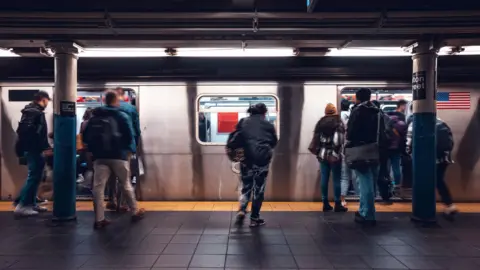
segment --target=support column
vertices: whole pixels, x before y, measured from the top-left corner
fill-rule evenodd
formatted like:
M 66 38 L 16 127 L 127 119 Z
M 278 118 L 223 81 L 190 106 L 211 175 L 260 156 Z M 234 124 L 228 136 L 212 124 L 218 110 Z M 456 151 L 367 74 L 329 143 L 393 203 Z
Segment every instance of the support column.
M 412 80 L 413 102 L 413 170 L 412 209 L 412 220 L 424 223 L 436 223 L 436 94 L 437 88 L 437 50 L 432 42 L 421 41 L 413 49 L 413 69 Z
M 72 42 L 53 42 L 46 45 L 55 52 L 55 85 L 53 98 L 54 100 L 54 165 L 53 176 L 54 180 L 53 187 L 54 191 L 53 200 L 53 217 L 54 221 L 71 221 L 76 220 L 76 106 L 77 84 L 77 64 L 78 54 L 81 48 L 76 44 Z

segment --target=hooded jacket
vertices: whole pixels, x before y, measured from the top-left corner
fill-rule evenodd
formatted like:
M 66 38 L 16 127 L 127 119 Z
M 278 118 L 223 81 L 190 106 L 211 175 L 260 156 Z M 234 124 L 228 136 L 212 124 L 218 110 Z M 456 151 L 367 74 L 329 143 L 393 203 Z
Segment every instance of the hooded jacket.
M 29 146 L 25 150 L 29 152 L 41 152 L 51 147 L 48 142 L 48 130 L 44 112 L 44 108 L 35 102 L 31 102 L 24 107 L 21 111 L 22 115 L 21 122 L 25 121 L 27 119 L 31 119 L 37 124 L 36 133 L 31 137 L 38 141 L 32 144 L 28 144 L 28 142 L 26 142 Z
M 129 116 L 118 108 L 109 106 L 103 106 L 97 108 L 93 111 L 93 115 L 92 119 L 95 117 L 111 117 L 117 122 L 118 131 L 121 135 L 120 145 L 119 149 L 115 149 L 114 151 L 103 151 L 103 149 L 98 149 L 94 147 L 92 142 L 89 142 L 89 138 L 92 138 L 91 134 L 90 125 L 93 121 L 89 121 L 85 129 L 83 136 L 83 142 L 87 145 L 88 151 L 92 153 L 94 159 L 111 159 L 128 160 L 128 153 L 135 153 L 136 149 L 134 141 L 134 132 Z
M 245 142 L 245 164 L 250 165 L 265 166 L 269 164 L 273 156 L 273 150 L 277 144 L 278 139 L 276 133 L 275 128 L 272 124 L 261 117 L 261 115 L 254 115 L 244 118 L 237 124 L 237 128 L 241 129 L 242 136 Z
M 385 132 L 385 121 L 383 121 L 384 116 L 380 109 L 375 106 L 372 102 L 366 101 L 354 107 L 351 113 L 347 128 L 346 137 L 347 142 L 346 144 L 346 148 L 354 147 L 377 142 L 377 132 L 379 132 L 379 142 L 380 149 L 384 149 L 388 141 Z M 381 121 L 377 120 L 380 115 Z M 380 123 L 380 127 L 378 127 L 378 123 Z
M 345 128 L 342 121 L 338 115 L 329 115 L 321 118 L 317 123 L 315 127 L 313 140 L 312 145 L 314 149 L 310 149 L 311 152 L 317 155 L 317 158 L 321 161 L 330 161 L 335 160 L 340 161 L 341 157 L 341 150 L 344 142 L 344 138 Z
M 141 132 L 139 122 L 139 116 L 136 107 L 131 104 L 127 102 L 122 101 L 121 100 L 119 109 L 128 115 L 129 118 L 134 132 L 134 141 L 135 145 L 131 146 L 136 148 L 138 146 L 140 135 L 141 137 Z

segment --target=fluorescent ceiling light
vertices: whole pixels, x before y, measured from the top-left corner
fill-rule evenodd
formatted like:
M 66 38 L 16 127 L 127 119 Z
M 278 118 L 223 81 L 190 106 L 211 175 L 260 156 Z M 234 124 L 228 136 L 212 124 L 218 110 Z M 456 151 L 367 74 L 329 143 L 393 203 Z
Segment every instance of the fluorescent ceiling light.
M 79 57 L 163 57 L 167 56 L 164 48 L 92 48 L 90 49 L 85 49 L 79 53 Z
M 399 47 L 363 47 L 365 48 L 357 47 L 358 48 L 351 47 L 353 48 L 336 49 L 332 49 L 328 52 L 327 52 L 325 56 L 357 56 L 362 57 L 366 56 L 370 57 L 381 56 L 411 56 L 411 54 L 405 51 Z
M 19 57 L 19 55 L 14 53 L 13 53 L 11 49 L 0 49 L 0 57 Z
M 295 56 L 294 50 L 291 48 L 248 48 L 244 49 L 232 48 L 178 48 L 176 56 L 181 57 L 290 57 Z

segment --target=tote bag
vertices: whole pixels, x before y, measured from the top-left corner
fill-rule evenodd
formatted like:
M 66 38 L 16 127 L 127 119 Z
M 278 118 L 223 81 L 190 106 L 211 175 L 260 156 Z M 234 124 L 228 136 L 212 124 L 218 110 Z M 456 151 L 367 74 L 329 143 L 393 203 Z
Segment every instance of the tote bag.
M 377 135 L 376 142 L 362 145 L 349 148 L 345 148 L 345 160 L 348 166 L 352 168 L 359 165 L 374 164 L 379 164 L 379 151 L 380 129 L 380 123 L 382 116 L 380 111 L 377 116 L 378 118 L 377 131 Z

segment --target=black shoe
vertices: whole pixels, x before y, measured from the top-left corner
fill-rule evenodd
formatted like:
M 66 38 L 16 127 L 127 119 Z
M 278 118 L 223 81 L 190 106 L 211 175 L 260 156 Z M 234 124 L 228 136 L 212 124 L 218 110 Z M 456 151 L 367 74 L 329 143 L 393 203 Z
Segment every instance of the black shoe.
M 367 220 L 358 212 L 355 213 L 355 218 L 354 220 L 355 222 L 363 225 L 374 226 L 376 225 L 376 220 Z
M 323 205 L 323 212 L 329 212 L 333 210 L 333 208 L 328 202 L 324 202 Z
M 388 199 L 389 200 L 384 200 L 378 203 L 381 205 L 388 206 L 390 205 L 393 205 L 393 202 L 392 201 Z
M 240 210 L 237 214 L 236 217 L 235 225 L 239 226 L 243 225 L 246 214 L 246 212 Z
M 116 211 L 117 209 L 117 204 L 116 204 L 112 202 L 108 202 L 106 205 L 106 209 L 113 211 Z
M 256 219 L 252 218 L 250 220 L 250 225 L 248 226 L 253 227 L 257 227 L 265 225 L 265 221 L 263 219 L 257 218 Z
M 334 212 L 347 212 L 348 210 L 348 208 L 347 208 L 341 205 L 343 204 L 340 203 L 335 203 Z

